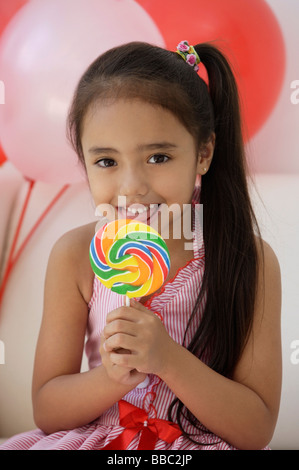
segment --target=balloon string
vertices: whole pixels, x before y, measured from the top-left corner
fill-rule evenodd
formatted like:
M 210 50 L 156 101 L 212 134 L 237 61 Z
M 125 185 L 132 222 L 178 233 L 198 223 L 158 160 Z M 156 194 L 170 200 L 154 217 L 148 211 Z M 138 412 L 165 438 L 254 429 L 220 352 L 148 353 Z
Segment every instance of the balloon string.
M 40 216 L 28 234 L 15 255 L 14 255 L 15 249 L 23 222 L 34 186 L 35 182 L 29 179 L 29 185 L 28 189 L 21 212 L 19 220 L 14 237 L 10 251 L 5 272 L 2 281 L 0 288 L 0 305 L 1 305 L 5 289 L 7 283 L 12 270 L 17 261 L 24 250 L 30 239 L 38 227 L 49 212 L 62 195 L 68 189 L 69 185 L 65 185 L 58 193 L 53 199 Z
M 0 291 L 0 305 L 2 300 L 2 299 L 7 282 L 14 263 L 13 260 L 13 256 L 21 228 L 26 211 L 34 185 L 34 181 L 29 180 L 29 186 L 21 212 L 12 244 L 8 258 L 7 265 L 2 281 Z

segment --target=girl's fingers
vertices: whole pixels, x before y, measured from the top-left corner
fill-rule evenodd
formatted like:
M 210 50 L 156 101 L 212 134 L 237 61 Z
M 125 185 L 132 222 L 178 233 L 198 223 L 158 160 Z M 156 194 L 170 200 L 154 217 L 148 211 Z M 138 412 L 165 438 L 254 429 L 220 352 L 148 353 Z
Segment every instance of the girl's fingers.
M 106 324 L 108 324 L 116 320 L 121 320 L 130 319 L 131 321 L 132 315 L 130 315 L 130 308 L 126 307 L 120 307 L 108 313 L 106 319 Z
M 116 366 L 119 366 L 124 367 L 129 369 L 133 369 L 135 367 L 134 363 L 136 360 L 133 354 L 119 354 L 111 351 L 110 355 L 110 359 L 112 363 Z
M 107 314 L 106 322 L 107 324 L 117 319 L 120 319 L 132 321 L 138 321 L 141 312 L 142 313 L 147 314 L 151 314 L 152 312 L 145 307 L 143 305 L 136 301 L 131 299 L 131 306 L 129 307 L 122 306 L 112 311 Z
M 117 333 L 125 333 L 133 336 L 137 334 L 137 326 L 151 318 L 154 314 L 149 310 L 139 303 L 131 300 L 132 307 L 121 307 L 112 311 L 108 313 L 106 320 L 106 325 L 103 331 L 104 336 L 107 338 Z
M 136 326 L 134 322 L 128 320 L 118 319 L 114 319 L 116 320 L 112 321 L 106 325 L 103 331 L 103 334 L 106 339 L 118 333 L 121 333 L 135 336 L 136 334 Z
M 109 352 L 117 350 L 127 350 L 131 352 L 135 350 L 135 344 L 134 337 L 130 335 L 121 333 L 117 333 L 113 335 L 106 339 L 103 346 L 106 352 Z
M 152 312 L 139 303 L 132 303 L 130 307 L 121 307 L 109 313 L 107 317 L 107 323 L 103 331 L 103 335 L 105 339 L 103 347 L 105 354 L 109 356 L 109 361 L 114 364 L 123 367 L 131 369 L 136 369 L 143 373 L 156 373 L 161 366 L 161 362 L 166 355 L 169 335 L 160 319 Z

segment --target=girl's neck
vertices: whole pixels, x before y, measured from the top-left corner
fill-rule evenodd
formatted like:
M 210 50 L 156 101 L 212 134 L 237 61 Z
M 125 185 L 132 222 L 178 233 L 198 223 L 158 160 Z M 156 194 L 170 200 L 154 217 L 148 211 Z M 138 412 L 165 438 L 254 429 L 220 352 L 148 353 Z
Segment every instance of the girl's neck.
M 194 258 L 193 244 L 192 241 L 181 238 L 183 239 L 166 240 L 166 241 L 170 255 L 171 268 L 167 279 L 170 279 L 174 277 L 178 269 L 184 267 L 188 262 Z
M 172 243 L 167 240 L 167 243 L 170 255 L 170 264 L 171 262 L 170 270 L 167 277 L 166 282 L 171 281 L 169 280 L 174 279 L 179 269 L 183 268 L 189 262 L 194 258 L 194 253 L 192 248 L 188 250 L 184 249 L 184 245 L 182 244 L 182 240 L 172 240 Z M 153 294 L 145 297 L 142 297 L 139 301 L 144 304 L 151 298 Z M 160 290 L 164 288 L 162 286 L 155 294 L 159 293 Z

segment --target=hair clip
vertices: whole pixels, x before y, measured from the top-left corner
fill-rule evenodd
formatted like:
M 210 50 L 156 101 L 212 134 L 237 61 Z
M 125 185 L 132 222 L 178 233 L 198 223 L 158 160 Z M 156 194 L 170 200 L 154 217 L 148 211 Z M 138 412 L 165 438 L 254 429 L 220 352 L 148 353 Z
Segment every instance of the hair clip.
M 184 40 L 185 41 L 182 41 L 178 44 L 176 52 L 184 59 L 187 64 L 193 67 L 194 71 L 198 72 L 199 68 L 198 64 L 200 63 L 200 59 L 197 53 L 192 45 L 189 45 L 188 41 Z

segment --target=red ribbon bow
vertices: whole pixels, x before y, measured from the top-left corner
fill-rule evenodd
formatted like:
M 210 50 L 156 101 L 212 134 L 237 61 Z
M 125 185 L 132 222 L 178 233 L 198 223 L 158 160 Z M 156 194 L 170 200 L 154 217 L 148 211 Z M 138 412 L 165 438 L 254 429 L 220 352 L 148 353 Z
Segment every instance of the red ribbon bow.
M 138 447 L 138 450 L 153 450 L 156 442 L 158 438 L 170 444 L 181 435 L 181 431 L 178 425 L 166 420 L 154 418 L 148 418 L 147 414 L 144 410 L 133 405 L 123 400 L 119 401 L 119 407 L 120 425 L 125 428 L 121 434 L 106 446 L 103 448 L 106 450 L 122 450 L 126 449 L 136 434 L 141 431 L 141 435 Z

